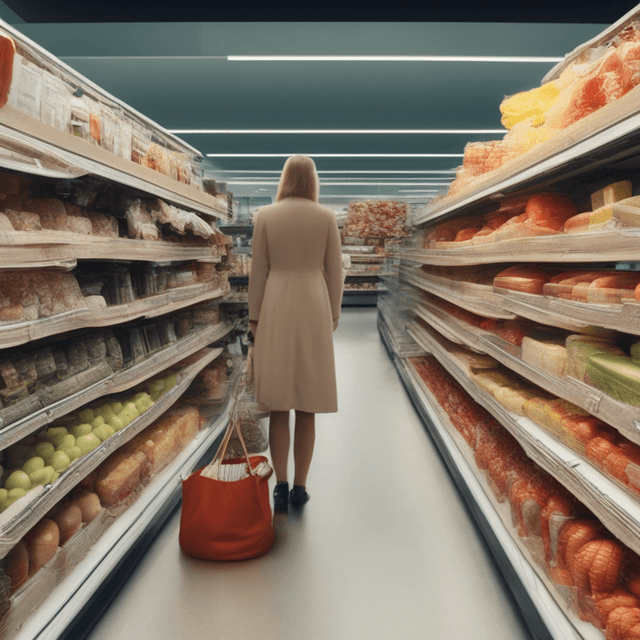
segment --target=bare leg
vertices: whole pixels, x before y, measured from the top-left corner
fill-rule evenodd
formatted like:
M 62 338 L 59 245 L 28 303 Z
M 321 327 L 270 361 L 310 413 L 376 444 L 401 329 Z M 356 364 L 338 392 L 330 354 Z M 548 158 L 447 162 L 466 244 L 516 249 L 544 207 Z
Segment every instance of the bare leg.
M 272 461 L 277 481 L 282 482 L 287 481 L 287 466 L 290 444 L 289 421 L 289 411 L 271 411 L 270 416 L 269 431 L 270 449 Z
M 294 485 L 302 486 L 306 486 L 307 477 L 312 458 L 315 440 L 315 414 L 296 410 L 295 415 L 294 459 L 295 465 Z

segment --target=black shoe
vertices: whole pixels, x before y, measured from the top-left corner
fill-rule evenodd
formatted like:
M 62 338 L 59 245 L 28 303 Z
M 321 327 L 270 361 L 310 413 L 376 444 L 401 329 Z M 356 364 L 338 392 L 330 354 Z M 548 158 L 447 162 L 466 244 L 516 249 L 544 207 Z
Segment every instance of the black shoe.
M 294 507 L 300 507 L 310 500 L 310 494 L 306 491 L 306 487 L 298 485 L 294 485 L 293 489 L 291 491 L 289 496 L 289 500 L 290 504 Z
M 277 482 L 273 492 L 274 502 L 274 512 L 286 513 L 288 509 L 289 485 L 287 481 L 283 482 Z

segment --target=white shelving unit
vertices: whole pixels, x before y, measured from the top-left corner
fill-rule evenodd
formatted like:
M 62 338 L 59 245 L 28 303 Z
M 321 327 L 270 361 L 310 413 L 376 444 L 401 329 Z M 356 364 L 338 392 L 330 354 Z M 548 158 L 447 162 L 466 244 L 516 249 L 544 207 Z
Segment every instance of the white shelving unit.
M 446 219 L 496 210 L 501 199 L 547 191 L 558 191 L 585 198 L 590 180 L 615 175 L 614 182 L 637 165 L 640 125 L 639 86 L 624 96 L 574 124 L 566 130 L 492 172 L 481 176 L 457 192 L 419 210 L 413 221 L 417 233 L 402 249 L 398 288 L 392 292 L 397 302 L 378 306 L 379 327 L 401 377 L 494 554 L 536 638 L 603 638 L 605 634 L 593 625 L 580 621 L 541 566 L 531 559 L 518 534 L 496 524 L 501 505 L 493 504 L 491 491 L 477 491 L 484 478 L 467 452 L 469 446 L 454 428 L 411 364 L 410 338 L 416 350 L 433 355 L 463 388 L 516 438 L 530 458 L 588 507 L 613 535 L 637 553 L 640 549 L 640 496 L 603 473 L 584 457 L 531 420 L 509 412 L 476 383 L 467 362 L 458 358 L 459 345 L 484 357 L 488 356 L 543 389 L 577 405 L 611 425 L 632 442 L 639 443 L 640 409 L 621 402 L 575 379 L 555 377 L 522 361 L 520 348 L 451 315 L 423 297 L 423 291 L 486 318 L 508 320 L 520 317 L 577 333 L 592 325 L 639 336 L 640 305 L 630 302 L 618 305 L 596 305 L 523 294 L 428 273 L 421 265 L 458 267 L 476 265 L 527 263 L 552 265 L 597 264 L 638 260 L 638 231 L 632 230 L 526 238 L 484 244 L 446 243 L 424 250 L 420 239 L 424 229 Z M 584 47 L 571 54 L 544 81 L 556 76 Z M 617 23 L 618 28 L 638 18 L 638 7 Z M 394 318 L 395 308 L 412 310 L 416 322 L 403 313 Z M 611 29 L 592 42 L 604 43 L 616 29 Z
M 88 179 L 131 196 L 157 198 L 200 215 L 213 227 L 229 219 L 227 197 L 214 197 L 203 189 L 199 152 L 90 81 L 0 20 L 0 36 L 12 38 L 16 46 L 16 59 L 9 103 L 0 109 L 0 169 L 9 174 L 18 174 L 51 185 L 57 180 Z M 122 578 L 123 567 L 132 566 L 181 499 L 181 477 L 188 475 L 216 444 L 229 419 L 229 402 L 214 420 L 201 429 L 197 437 L 145 487 L 138 499 L 120 514 L 104 509 L 99 517 L 84 527 L 12 596 L 10 612 L 0 623 L 0 636 L 8 638 L 48 638 L 77 637 L 87 617 L 92 618 L 110 598 L 107 586 Z M 68 467 L 53 484 L 33 489 L 0 515 L 0 557 L 6 556 L 23 535 L 116 450 L 164 414 L 185 393 L 197 374 L 224 351 L 217 343 L 236 328 L 235 322 L 223 318 L 218 324 L 197 325 L 172 342 L 152 351 L 140 362 L 107 374 L 90 386 L 35 411 L 0 430 L 0 451 L 97 399 L 128 390 L 172 367 L 176 373 L 176 384 L 139 417 Z M 181 241 L 158 241 L 92 236 L 45 229 L 41 231 L 1 231 L 0 236 L 0 269 L 74 269 L 80 260 L 129 261 L 156 263 L 187 262 L 221 263 L 225 251 L 219 245 Z M 83 307 L 54 317 L 0 325 L 0 349 L 14 348 L 52 337 L 61 340 L 73 333 L 90 328 L 117 327 L 146 318 L 161 318 L 184 312 L 197 303 L 224 299 L 230 287 L 204 282 L 171 289 L 127 304 L 114 305 L 98 311 Z M 134 137 L 128 141 L 133 150 L 136 135 L 166 152 L 166 162 L 173 163 L 169 172 L 165 165 L 141 162 L 106 143 L 106 127 L 101 138 L 74 135 L 70 127 L 54 127 L 33 113 L 17 109 L 14 98 L 23 88 L 23 70 L 29 66 L 69 98 L 89 96 L 101 110 L 98 114 L 104 127 L 114 118 Z M 191 356 L 189 363 L 175 370 L 181 361 Z

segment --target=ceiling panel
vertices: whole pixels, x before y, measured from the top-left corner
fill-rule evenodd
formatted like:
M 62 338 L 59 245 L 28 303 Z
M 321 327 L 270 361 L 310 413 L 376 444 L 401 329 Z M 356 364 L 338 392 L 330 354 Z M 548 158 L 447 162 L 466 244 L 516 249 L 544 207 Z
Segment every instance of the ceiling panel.
M 486 133 L 420 134 L 177 134 L 204 154 L 224 154 L 224 157 L 207 157 L 210 174 L 228 182 L 235 195 L 263 197 L 275 194 L 275 186 L 248 182 L 276 182 L 286 157 L 264 158 L 260 154 L 312 154 L 321 173 L 322 194 L 394 195 L 407 198 L 412 185 L 438 178 L 451 179 L 468 141 L 501 139 L 499 106 L 503 97 L 537 86 L 554 62 L 254 62 L 226 60 L 229 55 L 369 55 L 562 56 L 599 33 L 634 6 L 631 2 L 603 24 L 573 24 L 520 24 L 469 22 L 203 22 L 80 24 L 15 24 L 20 31 L 95 83 L 169 130 L 202 129 L 227 130 L 333 130 L 478 129 Z M 341 154 L 434 154 L 439 157 L 337 157 Z M 401 174 L 353 174 L 354 171 L 395 171 Z M 449 173 L 411 174 L 416 171 L 436 171 Z M 405 185 L 382 184 L 396 181 L 409 183 Z M 233 157 L 227 154 L 247 154 L 251 157 Z M 329 182 L 350 183 L 334 187 Z

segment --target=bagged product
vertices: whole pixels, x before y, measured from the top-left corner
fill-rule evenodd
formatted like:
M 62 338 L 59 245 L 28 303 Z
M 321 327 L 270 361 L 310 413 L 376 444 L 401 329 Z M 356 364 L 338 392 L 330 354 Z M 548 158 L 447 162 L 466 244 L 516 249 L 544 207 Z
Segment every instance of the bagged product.
M 583 335 L 569 335 L 566 340 L 566 347 L 568 362 L 566 374 L 579 380 L 584 382 L 588 358 L 593 355 L 599 353 L 606 353 L 621 356 L 625 356 L 624 351 L 612 342 L 598 337 Z
M 630 357 L 603 353 L 594 353 L 587 360 L 585 379 L 588 383 L 622 402 L 635 406 L 640 406 L 640 364 L 635 363 Z
M 557 377 L 563 377 L 567 374 L 568 362 L 567 350 L 565 346 L 565 340 L 560 338 L 525 336 L 522 340 L 522 352 L 521 357 L 523 361 L 540 370 Z
M 538 295 L 542 295 L 544 284 L 548 282 L 552 276 L 550 272 L 532 265 L 515 265 L 499 273 L 494 280 L 494 287 L 508 289 Z

